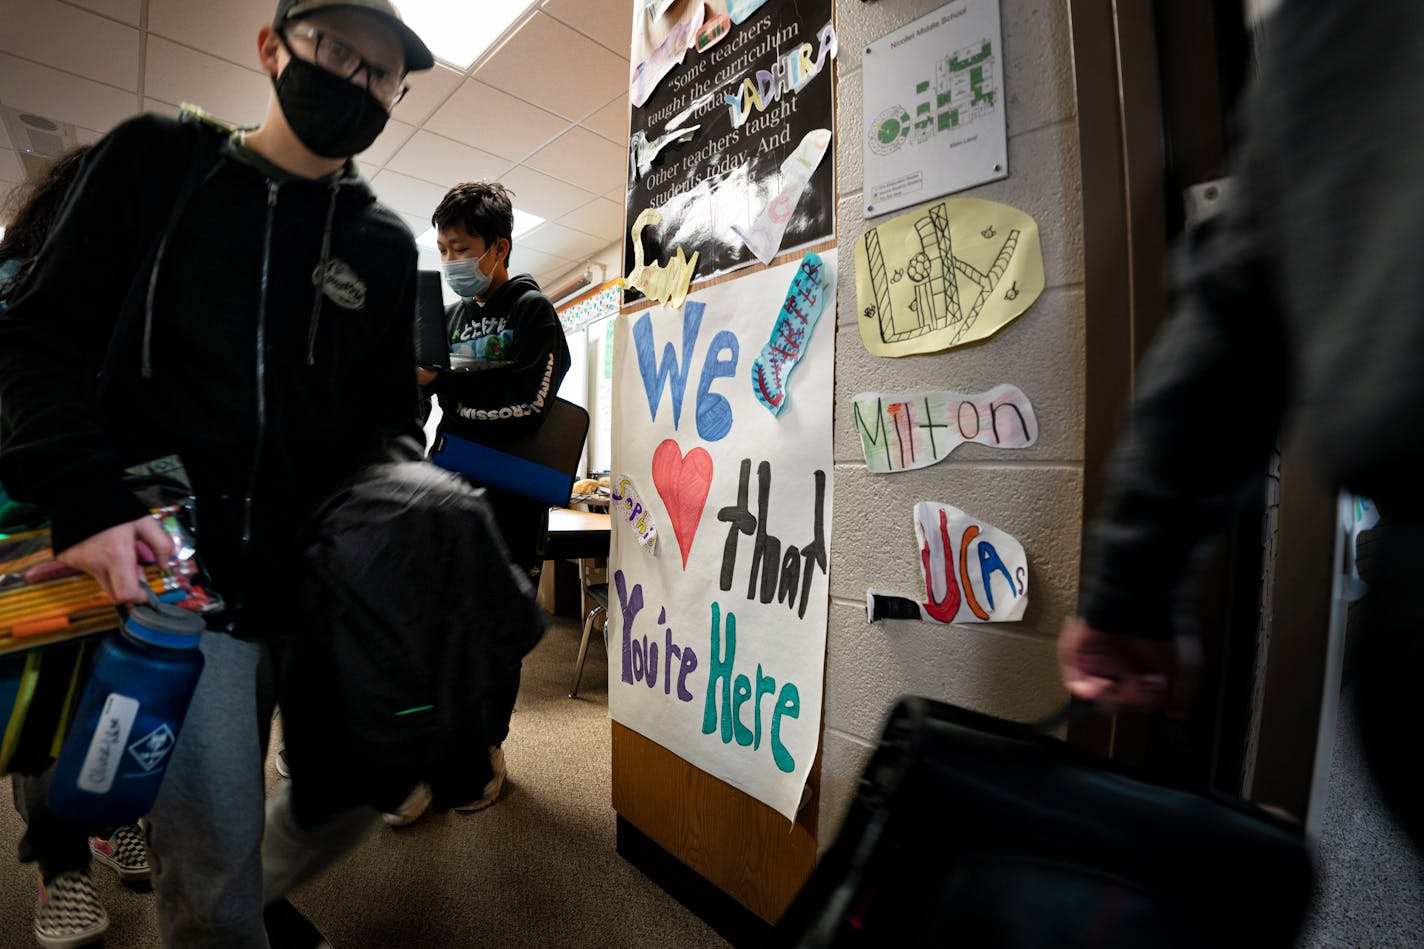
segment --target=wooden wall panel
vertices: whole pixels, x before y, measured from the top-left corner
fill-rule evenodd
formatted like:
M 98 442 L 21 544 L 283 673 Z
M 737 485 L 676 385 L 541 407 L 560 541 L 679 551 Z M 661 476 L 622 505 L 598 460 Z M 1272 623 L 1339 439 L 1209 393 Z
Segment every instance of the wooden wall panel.
M 809 797 L 791 826 L 783 816 L 728 784 L 691 765 L 668 750 L 620 724 L 612 722 L 612 799 L 615 810 L 645 835 L 766 921 L 777 922 L 807 877 L 816 859 L 819 806 L 820 756 L 819 750 L 808 784 Z

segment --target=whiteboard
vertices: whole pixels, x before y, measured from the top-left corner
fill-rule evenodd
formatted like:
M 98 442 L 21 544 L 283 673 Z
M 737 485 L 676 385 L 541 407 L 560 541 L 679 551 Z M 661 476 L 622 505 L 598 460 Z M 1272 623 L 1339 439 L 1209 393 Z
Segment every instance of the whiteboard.
M 571 357 L 570 367 L 557 393 L 558 397 L 587 409 L 590 405 L 588 383 L 588 335 L 585 329 L 581 328 L 565 334 Z M 577 471 L 581 474 L 587 472 L 588 443 L 587 438 Z

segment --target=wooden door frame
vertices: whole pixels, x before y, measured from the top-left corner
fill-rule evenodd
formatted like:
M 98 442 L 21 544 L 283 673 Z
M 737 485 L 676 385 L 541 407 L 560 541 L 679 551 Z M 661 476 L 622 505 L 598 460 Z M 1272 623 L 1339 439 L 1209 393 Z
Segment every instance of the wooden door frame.
M 1165 314 L 1165 289 L 1160 282 L 1165 226 L 1161 219 L 1161 109 L 1156 97 L 1155 30 L 1147 4 L 1115 4 L 1110 0 L 1069 0 L 1079 131 L 1083 220 L 1085 324 L 1085 386 L 1083 508 L 1085 521 L 1102 506 L 1106 489 L 1105 468 L 1130 396 L 1139 347 L 1135 317 L 1159 322 Z M 1141 740 L 1127 734 L 1131 725 L 1106 716 L 1091 715 L 1075 718 L 1069 725 L 1068 740 L 1101 754 L 1112 755 Z

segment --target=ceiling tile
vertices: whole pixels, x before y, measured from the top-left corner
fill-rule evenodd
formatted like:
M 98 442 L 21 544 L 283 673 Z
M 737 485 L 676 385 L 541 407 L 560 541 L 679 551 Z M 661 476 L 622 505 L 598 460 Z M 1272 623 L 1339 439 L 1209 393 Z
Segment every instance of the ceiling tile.
M 83 7 L 103 15 L 115 18 L 136 26 L 140 24 L 141 0 L 71 0 L 75 5 Z
M 403 212 L 397 211 L 397 215 L 401 218 L 411 230 L 413 237 L 418 237 L 431 227 L 430 218 L 430 214 L 422 215 L 416 215 Z
M 630 117 L 630 106 L 626 95 L 621 93 L 616 99 L 584 120 L 580 124 L 618 145 L 622 149 L 626 149 L 629 137 Z
M 426 131 L 419 131 L 387 162 L 387 167 L 395 171 L 441 185 L 446 188 L 463 181 L 496 179 L 510 167 L 510 162 L 474 148 Z
M 140 31 L 89 12 L 51 0 L 27 0 L 23 3 L 6 4 L 4 27 L 0 32 L 0 50 L 124 89 L 138 90 Z
M 143 101 L 143 112 L 153 112 L 173 118 L 178 118 L 181 111 L 180 107 L 177 105 L 146 97 Z
M 14 148 L 13 144 L 3 122 L 0 122 L 0 148 Z
M 193 50 L 152 35 L 148 40 L 145 94 L 170 102 L 192 102 L 212 114 L 239 124 L 257 124 L 264 117 L 271 88 L 270 82 L 265 74 L 245 69 L 210 55 Z
M 574 127 L 524 162 L 525 165 L 596 194 L 602 192 L 626 179 L 626 154 L 622 148 L 581 127 Z
M 626 181 L 616 188 L 612 189 L 603 195 L 621 206 L 626 203 L 627 193 L 627 184 Z
M 0 180 L 11 182 L 19 182 L 24 180 L 23 169 L 16 151 L 5 148 L 0 150 Z
M 558 223 L 600 239 L 600 246 L 619 240 L 624 230 L 624 221 L 622 205 L 605 198 L 599 198 L 562 217 Z
M 396 211 L 428 220 L 448 189 L 386 169 L 379 172 L 371 178 L 371 186 L 381 202 Z
M 529 248 L 535 251 L 552 254 L 572 260 L 579 260 L 606 246 L 612 238 L 597 237 L 550 222 L 542 225 L 519 239 L 519 246 Z
M 419 125 L 455 90 L 462 80 L 462 73 L 438 63 L 432 70 L 412 75 L 408 80 L 410 90 L 392 112 L 393 117 L 406 122 Z
M 523 166 L 519 166 L 501 176 L 500 180 L 515 193 L 514 206 L 549 220 L 553 220 L 588 202 L 593 196 L 587 192 Z
M 254 70 L 259 69 L 257 36 L 261 26 L 270 23 L 276 5 L 271 0 L 149 0 L 148 28 L 151 34 L 161 36 Z
M 587 37 L 540 11 L 475 74 L 481 81 L 575 121 L 594 111 L 628 87 L 628 62 Z
M 476 80 L 467 80 L 424 126 L 430 130 L 513 161 L 524 159 L 568 127 L 569 121 Z
M 553 294 L 575 279 L 582 276 L 586 266 L 592 261 L 582 260 L 568 262 L 558 268 L 551 268 L 536 277 L 541 287 L 552 300 L 557 301 Z M 586 291 L 586 287 L 569 296 L 576 296 Z
M 382 133 L 366 151 L 356 157 L 363 166 L 381 167 L 388 163 L 391 158 L 407 141 L 415 130 L 415 127 L 391 118 Z
M 633 13 L 636 4 L 627 0 L 546 0 L 543 7 L 544 11 L 592 38 L 626 60 L 630 57 Z
M 538 275 L 552 271 L 556 274 L 575 265 L 570 261 L 561 257 L 533 250 L 517 244 L 510 253 L 513 264 L 510 272 L 513 274 L 526 273 Z
M 91 145 L 97 142 L 103 137 L 102 133 L 93 130 L 81 128 L 76 128 L 76 141 L 78 145 Z
M 0 100 L 17 108 L 44 116 L 54 120 L 105 131 L 135 113 L 138 102 L 135 94 L 0 53 Z

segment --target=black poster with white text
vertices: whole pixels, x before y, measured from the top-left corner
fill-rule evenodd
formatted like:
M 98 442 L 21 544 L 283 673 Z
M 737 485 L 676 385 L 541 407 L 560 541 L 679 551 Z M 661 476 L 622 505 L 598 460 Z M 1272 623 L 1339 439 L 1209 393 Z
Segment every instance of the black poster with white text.
M 628 273 L 639 259 L 631 232 L 642 211 L 654 209 L 662 219 L 640 229 L 641 262 L 652 265 L 674 258 L 679 248 L 698 257 L 692 279 L 699 280 L 831 238 L 834 232 L 833 64 L 837 50 L 829 0 L 679 0 L 653 21 L 638 2 L 635 12 L 632 101 L 647 96 L 642 105 L 632 105 L 626 213 L 624 272 Z M 630 289 L 625 300 L 641 299 L 641 294 Z

